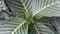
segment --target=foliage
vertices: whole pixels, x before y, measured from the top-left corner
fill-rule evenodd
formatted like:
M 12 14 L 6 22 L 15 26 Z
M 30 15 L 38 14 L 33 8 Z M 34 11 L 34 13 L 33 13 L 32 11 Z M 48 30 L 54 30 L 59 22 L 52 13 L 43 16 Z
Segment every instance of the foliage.
M 60 9 L 60 2 L 59 4 L 60 0 L 3 0 L 6 4 L 11 10 L 14 16 L 13 15 L 11 19 L 11 16 L 9 19 L 1 20 L 0 23 L 0 34 L 58 34 L 55 28 L 54 28 L 52 23 L 51 22 L 51 17 L 56 16 L 54 17 L 59 17 L 60 16 L 60 12 L 59 7 Z M 1 13 L 0 16 L 2 16 Z M 6 12 L 5 11 L 5 13 L 6 13 Z

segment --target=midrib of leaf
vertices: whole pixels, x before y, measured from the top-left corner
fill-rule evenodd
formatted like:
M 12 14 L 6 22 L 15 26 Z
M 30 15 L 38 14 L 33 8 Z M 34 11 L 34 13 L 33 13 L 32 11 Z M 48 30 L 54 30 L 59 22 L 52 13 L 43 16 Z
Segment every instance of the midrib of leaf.
M 34 13 L 32 16 L 33 17 L 38 13 L 46 8 L 52 6 L 50 5 L 55 5 L 56 3 L 60 3 L 58 1 L 54 3 L 48 5 L 43 8 L 42 8 Z
M 23 0 L 21 0 L 22 3 L 26 12 L 25 13 L 26 18 L 29 19 L 30 16 L 27 9 L 26 10 L 25 2 L 24 4 Z
M 22 3 L 27 13 L 29 11 L 27 10 L 24 2 L 22 1 L 24 0 L 21 0 Z
M 37 26 L 34 25 L 34 27 L 38 34 L 40 34 L 39 30 L 38 30 Z
M 17 29 L 16 27 L 12 33 L 13 34 L 14 34 L 15 30 L 16 32 L 18 28 L 19 29 L 22 25 L 26 23 L 26 21 L 25 21 L 20 24 L 19 25 L 18 27 L 17 25 Z
M 23 5 L 25 10 L 26 10 L 25 14 L 26 18 L 28 21 L 32 21 L 33 24 L 34 22 L 29 13 L 26 7 L 24 2 L 22 1 L 24 0 L 21 0 L 21 1 Z
M 24 2 L 22 1 L 24 0 L 21 0 L 22 3 L 26 12 L 25 11 L 26 15 L 25 13 L 27 19 L 28 15 L 29 16 L 28 10 L 27 10 Z

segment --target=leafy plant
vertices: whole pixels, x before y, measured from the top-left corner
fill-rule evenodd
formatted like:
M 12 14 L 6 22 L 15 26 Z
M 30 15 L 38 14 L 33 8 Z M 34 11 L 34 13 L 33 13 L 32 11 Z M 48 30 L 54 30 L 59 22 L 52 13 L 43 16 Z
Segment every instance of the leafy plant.
M 54 17 L 59 17 L 60 16 L 60 12 L 59 7 L 60 9 L 60 2 L 59 4 L 60 0 L 3 0 L 5 3 L 9 8 L 9 10 L 10 8 L 14 16 L 13 15 L 11 19 L 11 16 L 9 19 L 1 20 L 0 23 L 0 34 L 58 34 L 54 27 L 53 26 L 53 25 L 50 20 L 52 16 L 53 17 L 56 16 Z M 9 13 L 8 15 L 10 15 Z M 6 12 L 5 11 L 5 13 L 6 13 Z

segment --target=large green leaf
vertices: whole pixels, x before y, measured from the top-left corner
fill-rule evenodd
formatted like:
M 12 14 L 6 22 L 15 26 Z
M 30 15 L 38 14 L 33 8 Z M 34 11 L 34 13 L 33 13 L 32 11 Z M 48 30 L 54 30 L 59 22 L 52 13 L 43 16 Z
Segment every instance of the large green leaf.
M 60 1 L 58 0 L 36 0 L 35 3 L 34 7 L 36 7 L 32 10 L 35 10 L 33 12 L 33 16 L 37 16 L 36 15 L 41 17 L 42 16 L 47 16 L 49 17 L 58 16 L 56 17 L 60 16 L 60 9 L 59 11 L 60 7 Z M 32 6 L 33 6 L 33 5 L 32 4 Z
M 2 21 L 0 21 L 0 34 L 27 34 L 28 30 L 28 23 L 26 22 L 27 21 L 21 18 L 12 18 Z
M 5 0 L 6 4 L 8 5 L 15 15 L 16 17 L 20 17 L 23 18 L 21 17 L 25 18 L 25 16 L 28 21 L 32 21 L 31 15 L 29 13 L 27 8 L 29 8 L 29 7 L 25 5 L 28 4 L 25 2 L 30 2 L 30 4 L 32 0 L 31 1 L 25 0 Z M 32 8 L 30 8 L 30 9 L 31 9 Z
M 37 21 L 45 25 L 51 29 L 51 30 L 57 34 L 55 26 L 54 27 L 51 21 L 51 18 L 53 17 L 42 17 L 40 18 L 34 18 L 34 21 L 37 22 Z
M 36 18 L 35 16 L 34 21 L 37 22 L 37 21 L 42 23 L 46 25 L 51 25 L 52 27 L 51 18 L 52 17 L 46 17 Z
M 36 22 L 35 25 L 34 24 L 31 28 L 30 26 L 29 33 L 30 34 L 54 34 L 54 32 L 48 27 L 42 24 L 43 23 Z
M 18 17 L 23 17 L 24 18 L 25 17 L 24 12 L 26 11 L 21 0 L 5 0 L 6 3 L 12 11 L 15 16 Z
M 54 32 L 48 27 L 42 24 L 43 23 L 36 22 L 34 26 L 34 27 L 38 33 L 39 34 L 39 33 L 42 34 L 54 34 Z

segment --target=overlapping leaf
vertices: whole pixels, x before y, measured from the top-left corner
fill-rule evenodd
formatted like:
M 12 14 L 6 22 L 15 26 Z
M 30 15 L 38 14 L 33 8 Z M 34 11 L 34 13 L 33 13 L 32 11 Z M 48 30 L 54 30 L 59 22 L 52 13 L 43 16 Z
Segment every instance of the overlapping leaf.
M 25 15 L 24 16 L 25 9 L 21 1 L 22 0 L 5 0 L 5 1 L 9 7 L 12 11 L 15 16 L 18 17 L 23 17 L 24 19 Z
M 59 7 L 60 9 L 60 2 L 59 4 L 60 1 L 58 0 L 36 0 L 35 3 L 34 7 L 36 8 L 32 10 L 36 10 L 34 11 L 33 12 L 33 16 L 35 16 L 36 15 L 41 17 L 42 16 L 49 16 L 47 17 L 58 16 L 56 17 L 60 16 L 60 12 Z
M 35 28 L 31 28 L 30 32 L 29 30 L 30 34 L 54 34 L 54 32 L 48 27 L 42 24 L 43 23 L 36 22 L 34 26 L 33 27 Z M 33 30 L 32 31 L 32 29 L 33 29 Z
M 52 27 L 51 21 L 51 17 L 46 17 L 36 18 L 35 16 L 34 21 L 37 22 L 37 21 L 42 23 L 46 25 L 51 25 Z
M 34 28 L 35 27 L 39 30 L 37 31 L 41 33 L 39 34 L 54 34 L 54 33 L 51 29 L 44 25 L 40 23 L 35 23 L 35 24 Z
M 59 0 L 23 0 L 24 3 L 26 8 L 31 15 L 36 16 L 34 15 L 42 17 L 40 16 L 46 16 L 50 17 L 55 16 L 60 16 L 59 14 L 60 14 L 59 10 L 60 6 L 59 8 L 60 3 L 59 5 Z
M 58 0 L 5 0 L 6 3 L 6 2 L 10 9 L 12 10 L 15 16 L 17 17 L 23 17 L 24 18 L 26 15 L 24 14 L 27 11 L 27 15 L 29 13 L 31 15 L 35 16 L 35 17 L 38 16 L 38 18 L 42 16 L 49 16 L 50 17 L 50 16 L 59 16 L 59 14 L 60 12 L 59 12 L 59 9 L 58 9 L 60 4 L 58 3 Z M 1 28 L 1 34 L 11 34 L 12 33 L 12 34 L 27 34 L 27 28 L 28 28 L 28 26 L 27 23 L 25 22 L 24 21 L 20 22 L 21 20 L 18 19 L 18 20 L 17 19 L 11 19 L 11 21 L 10 20 L 7 20 L 1 23 L 3 23 L 3 25 L 0 25 Z M 40 34 L 41 33 L 41 34 L 54 34 L 52 30 L 46 26 L 40 23 L 35 23 L 35 25 L 33 26 L 34 27 L 33 30 L 30 30 L 31 32 L 35 32 L 35 33 L 31 33 L 31 34 Z M 45 20 L 40 20 L 46 22 L 47 20 L 45 19 Z M 47 24 L 49 24 L 48 22 Z M 22 26 L 21 28 L 20 26 Z M 21 22 L 24 22 L 24 23 Z M 56 7 L 57 7 L 57 8 Z M 56 9 L 56 10 L 55 9 Z M 29 16 L 28 16 L 29 17 Z M 46 20 L 46 21 L 45 20 Z M 37 22 L 37 21 L 36 21 Z M 13 32 L 12 32 L 13 31 Z
M 35 22 L 37 22 L 37 21 L 45 25 L 51 29 L 51 30 L 57 34 L 57 33 L 56 29 L 51 20 L 53 18 L 51 17 L 43 17 L 39 18 L 34 18 Z
M 12 19 L 3 20 L 5 21 L 0 21 L 0 34 L 27 34 L 28 30 L 28 23 L 26 23 L 26 21 L 20 18 L 10 18 Z

